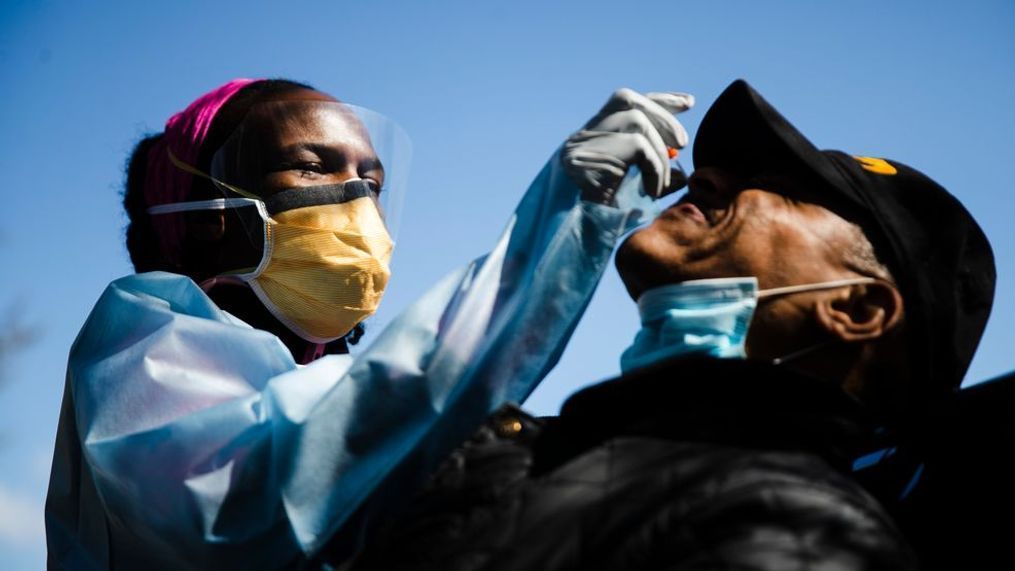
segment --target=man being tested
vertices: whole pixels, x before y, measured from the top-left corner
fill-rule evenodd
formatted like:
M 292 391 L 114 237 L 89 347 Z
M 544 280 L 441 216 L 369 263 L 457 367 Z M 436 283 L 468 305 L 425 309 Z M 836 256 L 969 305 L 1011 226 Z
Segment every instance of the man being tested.
M 427 492 L 380 543 L 399 547 L 362 553 L 358 569 L 527 569 L 909 569 L 917 560 L 882 506 L 850 476 L 854 459 L 873 448 L 884 428 L 903 430 L 916 410 L 958 388 L 981 335 L 992 302 L 995 273 L 990 246 L 976 222 L 954 197 L 921 173 L 894 161 L 818 150 L 746 83 L 738 80 L 721 95 L 703 119 L 694 147 L 696 168 L 686 196 L 622 244 L 616 265 L 641 314 L 642 328 L 621 359 L 623 376 L 572 395 L 557 418 L 544 423 L 515 410 L 496 415 L 433 479 Z M 586 192 L 609 193 L 618 180 L 614 168 L 588 168 L 598 160 L 585 144 L 567 145 L 561 159 Z M 570 141 L 587 141 L 598 128 L 595 119 Z M 621 90 L 607 108 L 641 96 Z

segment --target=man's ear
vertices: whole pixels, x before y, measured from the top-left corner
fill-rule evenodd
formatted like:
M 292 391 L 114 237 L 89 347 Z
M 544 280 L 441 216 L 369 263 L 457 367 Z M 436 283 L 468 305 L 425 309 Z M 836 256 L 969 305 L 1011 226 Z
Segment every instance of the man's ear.
M 815 316 L 819 325 L 833 335 L 847 342 L 866 341 L 880 338 L 897 327 L 901 322 L 903 314 L 903 301 L 901 295 L 895 286 L 881 280 L 868 284 L 856 285 L 831 292 L 827 295 L 820 296 L 815 306 Z

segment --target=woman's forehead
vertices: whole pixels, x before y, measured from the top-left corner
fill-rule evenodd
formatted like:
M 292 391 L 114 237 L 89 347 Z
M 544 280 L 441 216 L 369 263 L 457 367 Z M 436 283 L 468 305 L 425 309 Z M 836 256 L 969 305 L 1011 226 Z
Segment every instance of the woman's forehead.
M 339 145 L 337 144 L 370 145 L 369 135 L 364 125 L 350 108 L 338 102 L 320 100 L 314 101 L 297 100 L 289 101 L 264 103 L 253 106 L 243 125 L 245 144 L 264 144 L 274 146 L 300 144 Z

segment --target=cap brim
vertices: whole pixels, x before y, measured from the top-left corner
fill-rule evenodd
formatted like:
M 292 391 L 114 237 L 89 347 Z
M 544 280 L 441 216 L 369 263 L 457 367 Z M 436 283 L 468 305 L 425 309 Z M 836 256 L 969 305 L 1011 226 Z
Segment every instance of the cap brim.
M 737 80 L 727 87 L 708 110 L 696 134 L 693 150 L 695 168 L 716 167 L 748 177 L 764 174 L 777 174 L 792 175 L 802 181 L 816 183 L 815 190 L 830 202 L 837 203 L 836 211 L 848 209 L 852 206 L 867 209 L 866 201 L 851 187 L 830 159 L 794 127 L 744 80 Z

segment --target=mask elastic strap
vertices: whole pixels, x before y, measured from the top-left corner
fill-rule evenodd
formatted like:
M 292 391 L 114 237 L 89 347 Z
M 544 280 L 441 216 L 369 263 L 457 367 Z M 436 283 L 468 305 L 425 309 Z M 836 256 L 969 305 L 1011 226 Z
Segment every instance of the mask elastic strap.
M 805 284 L 762 290 L 757 293 L 759 298 L 803 292 L 830 289 L 852 285 L 868 284 L 876 282 L 876 278 L 866 277 L 853 278 L 810 284 Z M 772 359 L 771 364 L 780 365 L 796 360 L 814 352 L 827 347 L 838 340 L 831 339 L 823 342 L 816 343 L 778 358 Z
M 248 285 L 246 281 L 235 275 L 223 275 L 210 278 L 203 281 L 198 286 L 206 293 L 207 293 L 216 286 L 222 284 L 246 286 Z
M 757 295 L 758 299 L 772 296 L 783 295 L 802 292 L 830 289 L 851 285 L 856 285 L 874 283 L 879 280 L 869 277 L 863 277 L 861 278 L 853 278 L 808 284 L 804 284 L 768 289 L 759 291 Z
M 154 206 L 147 209 L 148 213 L 154 215 L 168 214 L 186 211 L 201 210 L 222 210 L 245 206 L 256 205 L 262 201 L 246 198 L 221 198 L 199 201 L 193 201 L 163 204 Z

